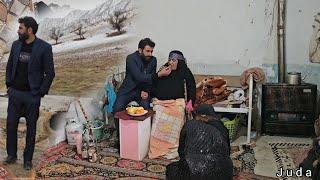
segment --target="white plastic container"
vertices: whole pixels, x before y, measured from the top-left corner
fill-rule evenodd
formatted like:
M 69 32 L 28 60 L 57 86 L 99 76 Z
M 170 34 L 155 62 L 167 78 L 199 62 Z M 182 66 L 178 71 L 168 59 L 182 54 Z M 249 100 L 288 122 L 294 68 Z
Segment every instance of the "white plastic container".
M 83 129 L 83 125 L 79 120 L 78 118 L 72 118 L 67 120 L 66 127 L 65 126 L 67 139 L 69 145 L 76 145 L 76 141 L 78 135 L 78 137 L 81 136 L 82 138 Z

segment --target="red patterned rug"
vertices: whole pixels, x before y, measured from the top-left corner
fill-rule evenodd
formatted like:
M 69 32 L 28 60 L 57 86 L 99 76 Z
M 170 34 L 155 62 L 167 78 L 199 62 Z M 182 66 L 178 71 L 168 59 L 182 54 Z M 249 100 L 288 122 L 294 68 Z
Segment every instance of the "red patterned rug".
M 77 179 L 165 179 L 166 164 L 167 165 L 173 161 L 162 159 L 155 159 L 151 160 L 146 158 L 142 161 L 136 161 L 120 158 L 118 153 L 109 152 L 107 147 L 99 152 L 99 160 L 95 163 L 91 163 L 77 156 L 75 147 L 67 145 L 64 141 L 56 146 L 49 149 L 43 153 L 43 157 L 36 167 L 36 178 L 55 179 L 70 179 L 68 178 Z M 238 180 L 243 179 L 272 179 L 265 177 L 257 176 L 253 174 L 253 169 L 255 165 L 254 153 L 251 147 L 246 148 L 239 153 L 240 147 L 232 147 L 232 153 L 238 153 L 238 155 L 232 157 L 235 166 L 234 169 L 235 174 L 234 179 Z M 105 145 L 99 145 L 106 147 Z
M 11 173 L 5 166 L 1 165 L 0 166 L 0 179 L 13 179 L 17 177 Z
M 133 177 L 140 179 L 151 179 L 149 178 L 158 179 L 165 179 L 165 175 L 166 165 L 170 163 L 171 161 L 159 159 L 154 160 L 146 159 L 142 161 L 136 161 L 124 159 L 120 158 L 118 153 L 115 153 L 104 151 L 99 152 L 99 160 L 95 163 L 91 163 L 87 161 L 82 159 L 76 155 L 76 150 L 72 146 L 67 145 L 64 141 L 56 146 L 51 148 L 44 153 L 43 158 L 39 163 L 36 169 L 36 176 L 39 178 L 49 178 L 58 179 L 62 178 L 89 179 L 113 179 Z

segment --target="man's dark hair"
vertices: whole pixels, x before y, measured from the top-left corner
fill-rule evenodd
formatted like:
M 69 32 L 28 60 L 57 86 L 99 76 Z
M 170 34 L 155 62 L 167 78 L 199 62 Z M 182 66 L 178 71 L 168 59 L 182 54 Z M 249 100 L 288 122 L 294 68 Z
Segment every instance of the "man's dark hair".
M 141 40 L 140 41 L 138 45 L 138 48 L 144 49 L 147 45 L 153 48 L 155 47 L 155 43 L 149 38 L 145 38 Z
M 36 21 L 33 17 L 27 16 L 20 18 L 18 20 L 19 23 L 23 23 L 27 29 L 30 28 L 32 29 L 34 35 L 35 34 L 36 34 L 38 29 L 38 25 Z

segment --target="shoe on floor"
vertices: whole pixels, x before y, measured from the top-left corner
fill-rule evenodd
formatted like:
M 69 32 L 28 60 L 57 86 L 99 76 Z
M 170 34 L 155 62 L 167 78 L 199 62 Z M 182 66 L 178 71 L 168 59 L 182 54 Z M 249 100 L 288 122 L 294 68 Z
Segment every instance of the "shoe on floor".
M 24 166 L 23 166 L 25 170 L 31 170 L 32 168 L 32 162 L 30 161 L 26 161 L 25 163 L 24 161 Z
M 5 165 L 14 164 L 16 162 L 17 158 L 12 156 L 8 156 L 4 162 L 2 163 Z

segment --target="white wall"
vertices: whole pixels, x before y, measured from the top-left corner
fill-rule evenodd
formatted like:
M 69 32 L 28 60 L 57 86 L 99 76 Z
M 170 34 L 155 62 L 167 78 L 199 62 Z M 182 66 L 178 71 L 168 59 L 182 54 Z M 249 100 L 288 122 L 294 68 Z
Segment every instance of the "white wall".
M 287 43 L 286 41 L 287 49 L 287 64 L 302 64 L 309 63 L 309 45 L 312 32 L 312 26 L 314 21 L 314 17 L 320 10 L 320 0 L 310 0 L 306 1 L 302 0 L 288 0 L 287 11 Z
M 160 61 L 166 60 L 169 50 L 178 49 L 182 50 L 188 59 L 190 64 L 195 64 L 194 69 L 195 73 L 206 73 L 238 75 L 246 68 L 254 66 L 261 66 L 262 64 L 277 63 L 276 48 L 276 16 L 272 13 L 278 11 L 275 7 L 276 0 L 203 0 L 199 1 L 193 0 L 135 0 L 138 14 L 134 26 L 133 33 L 137 34 L 136 43 L 132 48 L 136 50 L 138 40 L 144 37 L 151 37 L 156 43 L 155 54 Z M 287 51 L 288 63 L 307 63 L 309 43 L 312 31 L 313 16 L 319 10 L 320 4 L 320 0 L 288 0 L 287 47 Z

